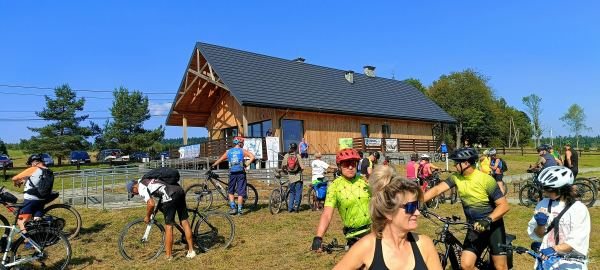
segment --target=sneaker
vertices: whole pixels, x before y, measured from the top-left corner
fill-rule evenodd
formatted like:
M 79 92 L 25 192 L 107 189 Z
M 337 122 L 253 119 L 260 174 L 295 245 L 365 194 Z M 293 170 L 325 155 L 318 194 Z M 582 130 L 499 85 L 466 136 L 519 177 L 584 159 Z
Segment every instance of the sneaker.
M 231 208 L 228 213 L 230 215 L 234 215 L 238 213 L 237 209 L 233 208 Z
M 237 214 L 238 216 L 243 214 L 243 213 L 242 209 L 238 209 L 237 212 Z
M 193 251 L 188 251 L 186 255 L 187 256 L 185 257 L 190 259 L 195 257 L 196 256 L 196 252 L 192 250 Z

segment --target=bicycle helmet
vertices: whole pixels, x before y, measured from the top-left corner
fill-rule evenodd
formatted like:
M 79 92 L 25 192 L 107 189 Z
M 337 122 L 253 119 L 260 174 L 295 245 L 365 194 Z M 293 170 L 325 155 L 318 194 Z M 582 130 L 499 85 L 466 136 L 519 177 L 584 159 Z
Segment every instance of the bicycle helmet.
M 460 148 L 456 150 L 449 156 L 449 159 L 456 161 L 468 161 L 472 164 L 473 164 L 478 160 L 479 156 L 478 152 L 475 149 L 471 148 Z
M 34 154 L 30 155 L 26 163 L 26 165 L 31 165 L 33 161 L 43 162 L 43 159 L 41 155 L 37 154 Z
M 358 155 L 357 151 L 351 148 L 347 148 L 340 150 L 336 155 L 336 164 L 339 164 L 343 161 L 351 160 L 358 161 L 360 160 L 360 156 Z
M 425 159 L 429 160 L 431 157 L 427 154 L 422 154 L 420 157 L 420 159 Z
M 536 149 L 538 152 L 543 151 L 541 150 L 547 151 L 548 149 L 547 145 L 545 144 L 541 144 L 543 145 L 539 145 Z
M 496 155 L 497 154 L 497 150 L 495 148 L 491 148 L 488 153 L 490 154 L 488 155 Z
M 233 143 L 235 145 L 236 145 L 240 143 L 243 143 L 244 142 L 244 138 L 240 136 L 236 136 L 235 138 L 234 136 Z
M 542 170 L 538 177 L 538 180 L 544 188 L 553 188 L 557 189 L 562 187 L 566 185 L 572 185 L 574 181 L 574 177 L 573 173 L 569 168 L 562 166 L 551 166 Z

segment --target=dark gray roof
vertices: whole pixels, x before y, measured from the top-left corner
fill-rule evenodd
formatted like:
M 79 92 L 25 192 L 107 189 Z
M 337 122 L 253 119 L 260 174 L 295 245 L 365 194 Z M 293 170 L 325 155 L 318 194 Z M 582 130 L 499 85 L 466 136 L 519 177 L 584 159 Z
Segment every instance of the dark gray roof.
M 447 122 L 456 122 L 453 118 L 418 90 L 407 83 L 396 80 L 378 77 L 371 77 L 358 73 L 354 73 L 354 83 L 350 84 L 345 78 L 345 71 L 336 69 L 248 52 L 199 42 L 196 46 L 241 105 L 280 108 L 288 108 L 296 110 L 309 111 L 399 119 L 405 119 Z M 300 94 L 307 98 L 299 99 Z

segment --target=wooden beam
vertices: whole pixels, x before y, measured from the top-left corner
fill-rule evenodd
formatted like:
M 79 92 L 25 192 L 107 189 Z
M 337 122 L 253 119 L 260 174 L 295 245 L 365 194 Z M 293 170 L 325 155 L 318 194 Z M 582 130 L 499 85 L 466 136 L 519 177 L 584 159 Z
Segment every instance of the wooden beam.
M 188 115 L 185 117 L 209 117 L 210 115 L 210 113 L 198 112 L 189 111 L 181 110 L 176 110 L 172 111 L 172 114 L 177 115 Z
M 217 79 L 216 81 L 215 76 L 213 72 L 212 66 L 210 64 L 208 65 L 209 71 L 210 77 L 211 77 L 213 81 L 217 82 Z
M 183 131 L 183 145 L 187 145 L 187 119 L 185 115 L 184 115 L 182 119 Z
M 243 128 L 244 133 L 243 136 L 248 137 L 249 135 L 249 130 L 248 121 L 246 117 L 247 112 L 247 108 L 245 105 L 243 108 L 242 122 Z
M 206 81 L 201 88 L 199 86 L 196 92 L 193 96 L 192 100 L 191 100 L 190 104 L 194 103 L 194 102 L 196 99 L 203 91 L 208 84 L 210 82 Z
M 219 87 L 215 85 L 209 92 L 208 97 L 209 98 L 213 95 L 218 88 Z
M 220 82 L 216 81 L 211 78 L 200 73 L 192 69 L 188 69 L 188 72 L 193 74 L 201 78 L 211 82 L 211 83 L 215 84 L 224 89 L 229 91 L 228 87 Z

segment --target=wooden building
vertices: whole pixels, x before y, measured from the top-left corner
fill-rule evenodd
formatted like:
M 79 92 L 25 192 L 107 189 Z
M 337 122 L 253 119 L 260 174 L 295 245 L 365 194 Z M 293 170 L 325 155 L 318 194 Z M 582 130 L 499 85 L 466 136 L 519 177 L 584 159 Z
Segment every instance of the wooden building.
M 374 76 L 375 67 L 365 66 L 363 74 L 320 66 L 307 63 L 301 58 L 289 60 L 198 42 L 193 51 L 166 121 L 167 125 L 183 127 L 184 145 L 187 137 L 187 127 L 206 127 L 211 141 L 201 147 L 201 156 L 213 156 L 222 153 L 233 136 L 240 134 L 246 137 L 265 137 L 269 129 L 280 141 L 280 151 L 286 151 L 290 142 L 298 142 L 304 137 L 311 146 L 311 152 L 320 151 L 325 154 L 332 154 L 339 150 L 339 138 L 354 138 L 354 147 L 367 149 L 369 145 L 365 138 L 398 138 L 398 151 L 424 150 L 435 146 L 432 129 L 434 125 L 441 123 L 451 123 L 455 120 L 419 91 L 406 82 Z M 381 150 L 385 150 L 385 145 L 380 145 Z

